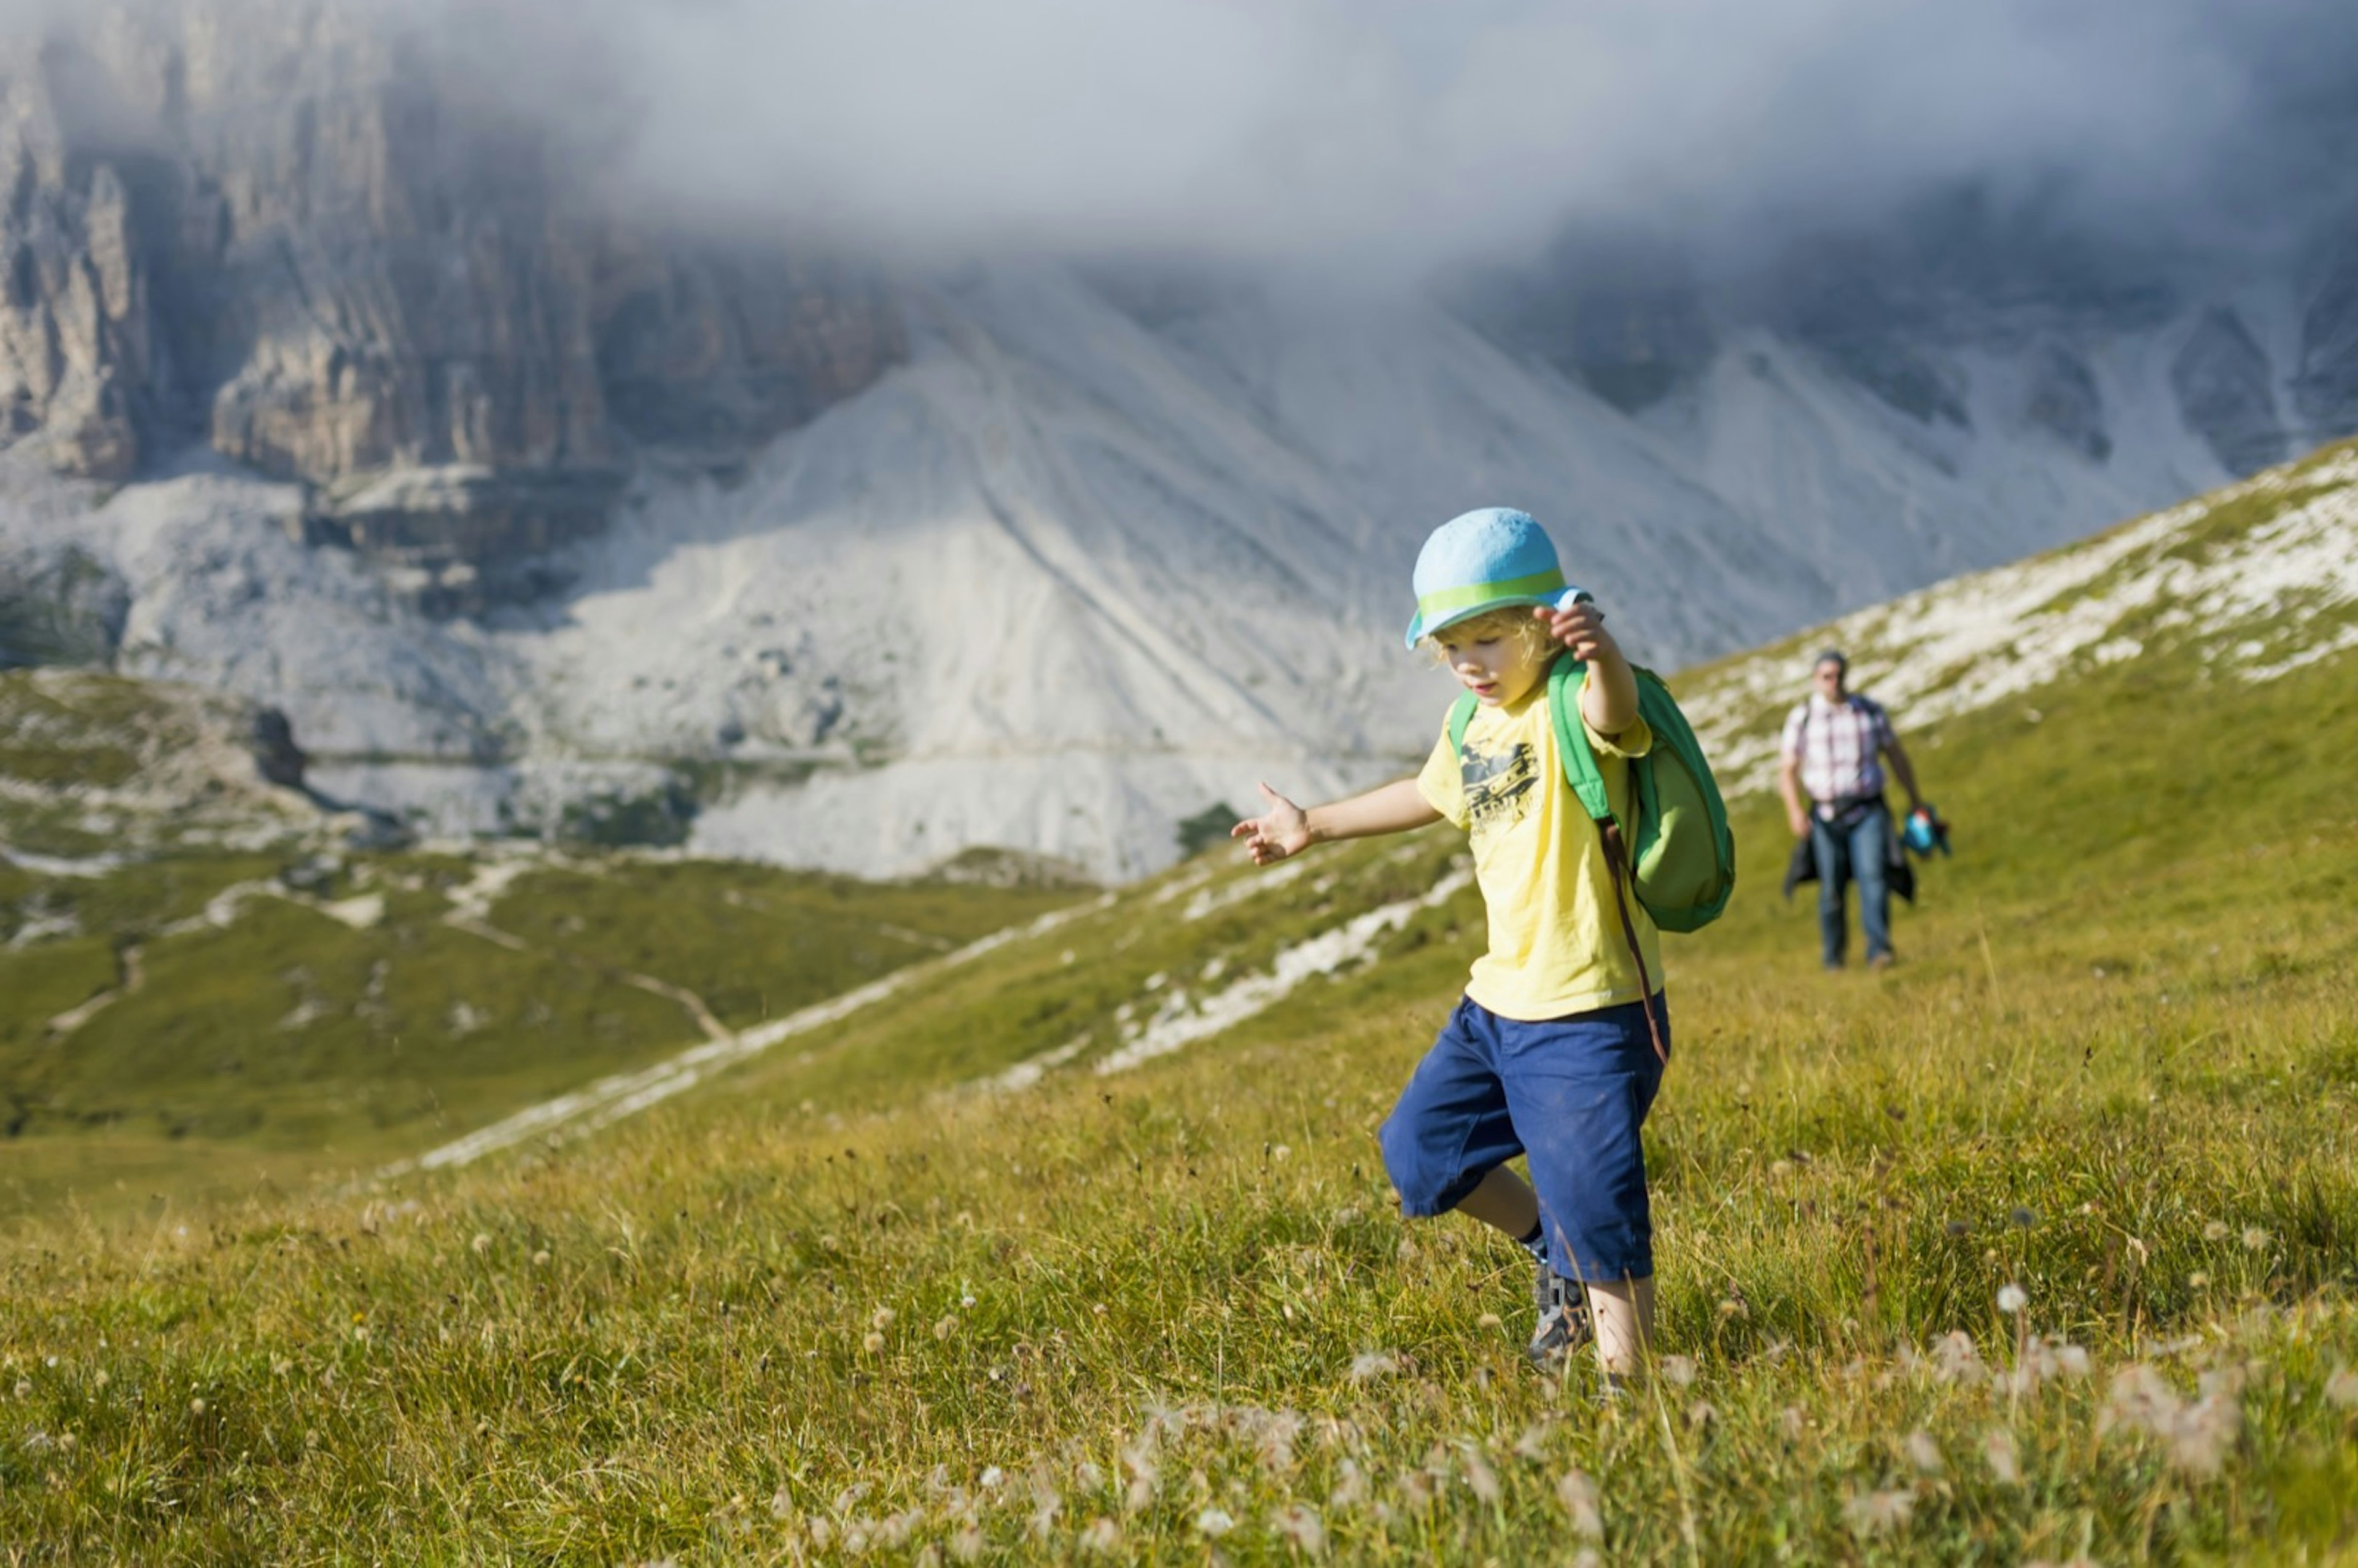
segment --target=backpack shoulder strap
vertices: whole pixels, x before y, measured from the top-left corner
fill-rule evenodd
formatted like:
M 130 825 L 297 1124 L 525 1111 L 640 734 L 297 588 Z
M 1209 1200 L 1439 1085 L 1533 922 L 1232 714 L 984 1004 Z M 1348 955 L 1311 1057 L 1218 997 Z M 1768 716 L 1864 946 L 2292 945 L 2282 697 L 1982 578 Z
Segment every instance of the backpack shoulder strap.
M 1603 824 L 1614 819 L 1606 788 L 1584 729 L 1576 717 L 1577 687 L 1585 669 L 1584 662 L 1566 656 L 1558 658 L 1550 671 L 1547 696 L 1560 762 L 1568 783 L 1591 819 Z
M 1623 937 L 1638 973 L 1650 1040 L 1659 1058 L 1667 1063 L 1667 1052 L 1654 1008 L 1655 989 L 1629 909 L 1629 899 L 1635 885 L 1635 871 L 1629 845 L 1613 812 L 1584 726 L 1576 716 L 1578 682 L 1585 675 L 1585 664 L 1570 657 L 1561 657 L 1550 672 L 1548 699 L 1560 757 L 1570 785 L 1596 827 L 1603 843 Z
M 1479 702 L 1471 691 L 1460 692 L 1454 703 L 1447 717 L 1447 732 L 1452 750 L 1462 754 L 1465 736 Z

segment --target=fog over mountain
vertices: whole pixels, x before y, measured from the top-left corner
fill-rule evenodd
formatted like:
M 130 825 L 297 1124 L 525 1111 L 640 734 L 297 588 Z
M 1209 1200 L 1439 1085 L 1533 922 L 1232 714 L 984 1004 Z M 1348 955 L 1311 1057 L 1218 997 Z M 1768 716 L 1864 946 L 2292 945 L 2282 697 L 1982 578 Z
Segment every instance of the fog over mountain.
M 1765 6 L 1703 0 L 1637 7 L 1484 1 L 1443 8 L 1394 0 L 1252 7 L 1166 0 L 1114 7 L 1038 0 L 978 7 L 940 0 L 879 5 L 839 0 L 776 6 L 720 0 L 695 6 L 511 7 L 500 25 L 525 38 L 566 37 L 560 61 L 604 58 L 638 118 L 623 162 L 631 184 L 708 218 L 964 256 L 981 251 L 1214 254 L 1396 276 L 1430 265 L 1528 255 L 1569 222 L 1741 250 L 1780 227 L 1873 223 L 1945 184 L 1966 179 L 2017 200 L 2061 189 L 2087 223 L 2212 252 L 2345 206 L 2358 26 L 2346 7 L 2309 2 L 2225 7 L 2187 0 L 1967 6 L 1816 0 Z
M 327 787 L 437 828 L 578 832 L 899 873 L 990 843 L 1132 875 L 1176 853 L 1175 824 L 1265 776 L 1314 795 L 1381 777 L 1427 745 L 1446 687 L 1397 643 L 1416 542 L 1458 509 L 1530 505 L 1646 656 L 1671 665 L 2081 535 L 2358 427 L 2358 12 L 2330 5 L 1660 5 L 805 3 L 395 5 L 384 0 L 152 0 L 1 10 L 0 661 L 96 663 L 226 688 L 283 708 Z

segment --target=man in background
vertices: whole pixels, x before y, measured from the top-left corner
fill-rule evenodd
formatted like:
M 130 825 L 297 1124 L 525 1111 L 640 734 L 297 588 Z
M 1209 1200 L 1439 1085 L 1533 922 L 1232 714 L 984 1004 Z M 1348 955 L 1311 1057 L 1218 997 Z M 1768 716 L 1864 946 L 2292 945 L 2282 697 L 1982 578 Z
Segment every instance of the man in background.
M 1846 943 L 1845 881 L 1858 881 L 1867 964 L 1880 969 L 1894 961 L 1889 935 L 1890 863 L 1898 856 L 1893 821 L 1885 799 L 1886 761 L 1915 809 L 1922 804 L 1911 765 L 1881 706 L 1846 687 L 1847 658 L 1837 649 L 1821 652 L 1813 663 L 1811 697 L 1789 713 L 1782 734 L 1779 786 L 1793 835 L 1809 840 L 1820 890 L 1819 908 L 1824 968 L 1836 970 L 1844 965 Z

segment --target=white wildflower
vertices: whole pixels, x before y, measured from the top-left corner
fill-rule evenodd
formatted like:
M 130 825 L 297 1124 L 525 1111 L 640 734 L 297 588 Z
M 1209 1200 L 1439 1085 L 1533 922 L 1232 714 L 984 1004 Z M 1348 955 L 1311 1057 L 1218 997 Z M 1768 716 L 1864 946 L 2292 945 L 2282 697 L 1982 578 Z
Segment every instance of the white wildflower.
M 1558 1499 L 1569 1515 L 1574 1534 L 1590 1541 L 1602 1541 L 1604 1534 L 1597 1486 L 1586 1473 L 1575 1468 L 1566 1472 L 1554 1489 Z
M 1079 1546 L 1084 1552 L 1095 1555 L 1113 1556 L 1120 1551 L 1121 1541 L 1120 1528 L 1112 1519 L 1100 1515 L 1085 1530 L 1079 1539 Z
M 2246 1250 L 2256 1252 L 2265 1249 L 2272 1239 L 2266 1229 L 2256 1227 L 2248 1227 L 2243 1232 L 2241 1238 L 2242 1244 Z
M 487 1234 L 479 1232 L 471 1239 L 471 1246 L 473 1252 L 479 1256 L 487 1253 L 492 1246 L 492 1238 Z
M 1326 1542 L 1323 1524 L 1317 1510 L 1297 1501 L 1272 1511 L 1269 1522 L 1271 1531 L 1307 1555 L 1315 1556 L 1322 1554 Z
M 1395 1354 L 1386 1349 L 1361 1353 L 1353 1358 L 1349 1371 L 1350 1381 L 1363 1383 L 1397 1373 L 1400 1369 L 1400 1361 Z
M 871 1327 L 880 1332 L 891 1327 L 898 1314 L 889 1306 L 878 1306 L 871 1315 Z
M 934 1325 L 933 1333 L 936 1340 L 946 1341 L 955 1334 L 957 1326 L 955 1316 L 946 1314 Z
M 1468 1445 L 1463 1453 L 1463 1465 L 1469 1488 L 1477 1499 L 1486 1505 L 1496 1506 L 1501 1498 L 1502 1489 L 1495 1471 L 1479 1449 Z
M 1693 1386 L 1696 1376 L 1696 1367 L 1693 1357 L 1682 1355 L 1671 1355 L 1663 1357 L 1659 1366 L 1664 1379 L 1674 1386 L 1683 1389 Z
M 1864 1536 L 1904 1529 L 1910 1520 L 1916 1503 L 1914 1492 L 1902 1489 L 1885 1489 L 1853 1497 L 1844 1504 L 1844 1512 L 1845 1520 L 1855 1533 Z
M 1135 1512 L 1150 1505 L 1159 1492 L 1160 1468 L 1152 1434 L 1154 1429 L 1150 1427 L 1149 1432 L 1123 1449 L 1122 1461 L 1131 1476 L 1124 1490 L 1124 1507 Z
M 979 1560 L 984 1551 L 984 1540 L 979 1525 L 976 1521 L 969 1519 L 961 1523 L 950 1535 L 947 1545 L 950 1555 L 962 1563 L 973 1563 Z
M 1045 1540 L 1053 1533 L 1055 1521 L 1062 1509 L 1062 1498 L 1043 1477 L 1035 1477 L 1033 1484 L 1033 1507 L 1029 1528 L 1035 1538 Z
M 1207 1507 L 1199 1512 L 1193 1522 L 1198 1533 L 1216 1539 L 1228 1533 L 1234 1528 L 1235 1522 L 1232 1517 L 1217 1507 Z
M 1962 1331 L 1952 1331 L 1934 1343 L 1931 1357 L 1936 1377 L 1943 1382 L 1976 1382 L 1982 1380 L 1986 1369 L 1971 1337 Z
M 2018 1314 L 2028 1306 L 2028 1294 L 2018 1284 L 2010 1282 L 2001 1288 L 1997 1293 L 1996 1303 L 2000 1311 L 2009 1315 Z
M 2342 1365 L 2324 1383 L 2323 1396 L 2328 1402 L 2340 1409 L 2358 1411 L 2358 1372 Z
M 2002 1485 L 2017 1486 L 2021 1481 L 2017 1442 L 2010 1431 L 2002 1428 L 1990 1430 L 1984 1442 L 1984 1457 L 1995 1479 Z
M 2172 1463 L 2183 1472 L 2201 1478 L 2217 1475 L 2240 1435 L 2243 1420 L 2239 1399 L 2242 1378 L 2240 1368 L 2206 1376 L 2201 1396 L 2190 1404 L 2154 1369 L 2134 1364 L 2116 1374 L 2105 1409 L 2099 1420 L 2099 1433 L 2124 1426 L 2147 1432 L 2166 1444 Z
M 1919 1428 L 1910 1433 L 1904 1442 L 1910 1463 L 1921 1475 L 1937 1477 L 1944 1472 L 1944 1459 L 1939 1444 L 1928 1431 Z
M 2205 1239 L 2213 1243 L 2224 1240 L 2229 1233 L 2229 1227 L 2224 1222 L 2214 1219 L 2204 1225 L 2203 1235 Z
M 1338 1480 L 1329 1495 L 1328 1507 L 1330 1510 L 1339 1511 L 1357 1507 L 1366 1500 L 1368 1489 L 1365 1475 L 1358 1464 L 1347 1456 L 1337 1465 Z

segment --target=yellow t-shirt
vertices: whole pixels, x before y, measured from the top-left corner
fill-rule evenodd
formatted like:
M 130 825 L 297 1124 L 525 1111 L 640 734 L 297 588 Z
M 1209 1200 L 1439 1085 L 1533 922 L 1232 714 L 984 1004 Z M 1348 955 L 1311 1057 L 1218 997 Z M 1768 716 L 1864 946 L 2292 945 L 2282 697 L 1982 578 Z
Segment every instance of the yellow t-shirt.
M 1487 914 L 1488 950 L 1473 966 L 1466 994 L 1496 1014 L 1520 1021 L 1541 1021 L 1641 1000 L 1645 992 L 1621 923 L 1602 837 L 1567 783 L 1560 762 L 1544 680 L 1512 708 L 1478 708 L 1467 726 L 1462 760 L 1444 731 L 1418 780 L 1420 792 L 1433 809 L 1467 832 Z M 1582 719 L 1616 816 L 1629 822 L 1629 761 L 1650 751 L 1652 733 L 1641 719 L 1611 741 L 1591 730 Z M 1629 916 L 1656 990 L 1662 985 L 1658 934 L 1649 915 L 1625 886 Z

